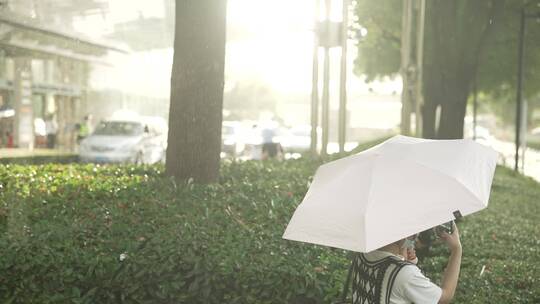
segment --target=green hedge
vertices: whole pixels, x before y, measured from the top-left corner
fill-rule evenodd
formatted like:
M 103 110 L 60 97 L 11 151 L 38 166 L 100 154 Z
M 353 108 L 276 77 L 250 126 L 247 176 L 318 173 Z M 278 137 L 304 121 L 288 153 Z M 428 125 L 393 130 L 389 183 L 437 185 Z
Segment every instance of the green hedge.
M 57 155 L 40 155 L 24 156 L 8 157 L 4 157 L 0 158 L 0 164 L 9 164 L 30 165 L 34 165 L 54 163 L 63 164 L 75 163 L 79 161 L 77 154 L 59 154 Z
M 40 165 L 34 166 L 0 165 L 0 303 L 327 303 L 338 298 L 348 266 L 347 253 L 341 250 L 282 240 L 281 236 L 295 208 L 307 190 L 310 177 L 323 160 L 308 158 L 283 162 L 227 162 L 222 165 L 220 183 L 211 185 L 177 184 L 163 175 L 161 166 Z M 503 168 L 498 168 L 494 184 L 490 207 L 485 211 L 467 218 L 460 225 L 464 250 L 463 265 L 456 303 L 540 303 L 539 273 L 540 217 L 538 201 L 540 190 L 539 184 Z M 445 248 L 435 248 L 421 265 L 438 282 L 447 257 Z M 483 264 L 487 267 L 483 275 L 479 276 Z M 127 256 L 122 262 L 119 258 L 123 253 Z

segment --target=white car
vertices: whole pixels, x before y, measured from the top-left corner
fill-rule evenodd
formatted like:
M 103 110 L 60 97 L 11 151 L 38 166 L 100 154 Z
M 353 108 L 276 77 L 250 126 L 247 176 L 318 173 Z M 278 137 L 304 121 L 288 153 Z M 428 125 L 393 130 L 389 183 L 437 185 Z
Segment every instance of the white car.
M 223 121 L 222 126 L 222 146 L 221 150 L 224 156 L 229 156 L 235 158 L 240 155 L 244 152 L 245 145 L 243 141 L 243 136 L 244 136 L 241 124 L 240 122 L 232 121 Z
M 82 141 L 79 150 L 79 158 L 81 162 L 106 163 L 126 163 L 149 164 L 156 163 L 165 159 L 167 140 L 167 125 L 164 119 L 156 117 L 140 117 L 135 119 L 111 119 L 100 122 L 93 133 Z
M 287 131 L 284 136 L 280 137 L 280 141 L 286 153 L 302 153 L 309 152 L 311 147 L 311 126 L 307 125 L 297 125 L 299 126 L 294 126 Z M 317 130 L 319 135 L 321 134 L 321 130 Z

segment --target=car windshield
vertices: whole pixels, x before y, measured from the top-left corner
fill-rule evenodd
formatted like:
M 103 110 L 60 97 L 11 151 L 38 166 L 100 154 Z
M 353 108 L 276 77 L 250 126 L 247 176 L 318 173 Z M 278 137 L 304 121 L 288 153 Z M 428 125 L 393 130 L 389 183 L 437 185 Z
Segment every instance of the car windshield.
M 101 122 L 97 127 L 94 133 L 96 135 L 124 136 L 132 136 L 141 134 L 143 132 L 143 128 L 142 124 L 135 122 L 125 122 L 117 121 L 113 122 L 109 121 L 110 122 Z

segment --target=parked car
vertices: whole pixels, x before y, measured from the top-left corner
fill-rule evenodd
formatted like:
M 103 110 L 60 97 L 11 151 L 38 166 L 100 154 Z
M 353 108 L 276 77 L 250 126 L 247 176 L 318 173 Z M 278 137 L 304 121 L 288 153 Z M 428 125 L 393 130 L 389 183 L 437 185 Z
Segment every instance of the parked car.
M 143 116 L 134 118 L 111 119 L 100 122 L 91 135 L 82 140 L 79 150 L 79 159 L 83 162 L 108 163 L 126 163 L 149 164 L 164 161 L 165 157 L 167 138 L 167 125 L 164 119 L 157 117 L 146 117 Z
M 281 137 L 280 141 L 286 153 L 302 153 L 309 152 L 311 147 L 311 126 L 307 125 L 298 125 L 288 129 L 284 136 Z

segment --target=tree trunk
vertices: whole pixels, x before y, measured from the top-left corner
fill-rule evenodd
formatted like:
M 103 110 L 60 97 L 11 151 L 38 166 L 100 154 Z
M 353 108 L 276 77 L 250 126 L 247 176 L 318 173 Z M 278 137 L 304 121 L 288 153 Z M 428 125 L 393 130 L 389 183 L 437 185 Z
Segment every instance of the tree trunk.
M 427 2 L 426 17 L 426 29 L 424 69 L 424 79 L 423 136 L 427 138 L 453 139 L 462 138 L 467 99 L 470 92 L 470 85 L 476 74 L 484 44 L 493 34 L 493 25 L 503 11 L 505 1 L 459 1 L 433 0 Z M 437 127 L 435 117 L 437 105 L 441 105 L 441 116 Z
M 455 90 L 455 95 L 448 98 L 441 105 L 441 114 L 437 134 L 437 139 L 459 139 L 463 138 L 464 119 L 466 111 L 467 98 L 469 94 L 468 89 L 462 87 L 460 91 Z
M 437 107 L 442 103 L 442 88 L 443 82 L 441 78 L 440 67 L 435 65 L 427 61 L 424 65 L 424 103 L 422 107 L 422 137 L 430 139 L 437 139 L 437 130 L 438 126 L 436 120 L 436 113 Z
M 171 81 L 171 93 L 169 119 L 169 128 L 166 169 L 166 174 L 180 180 L 187 180 L 191 178 L 195 181 L 203 183 L 215 182 L 219 176 L 223 98 L 225 50 L 226 36 L 226 0 L 177 0 L 173 66 Z
M 422 108 L 422 120 L 423 118 L 422 125 L 422 137 L 429 139 L 436 139 L 437 137 L 436 123 L 435 119 L 436 115 L 436 110 L 438 105 L 431 101 L 434 99 L 429 98 L 430 102 L 425 102 Z
M 462 70 L 466 72 L 455 71 L 453 67 L 441 65 L 439 69 L 452 73 L 452 77 L 436 77 L 444 74 L 439 71 L 432 71 L 429 79 L 424 90 L 425 97 L 425 101 L 422 114 L 423 116 L 423 137 L 434 139 L 456 139 L 463 138 L 463 133 L 464 119 L 466 112 L 467 99 L 470 92 L 470 86 L 471 78 L 469 75 L 475 74 L 472 66 L 466 66 Z M 437 126 L 436 117 L 436 111 L 438 106 L 441 106 L 440 118 Z

